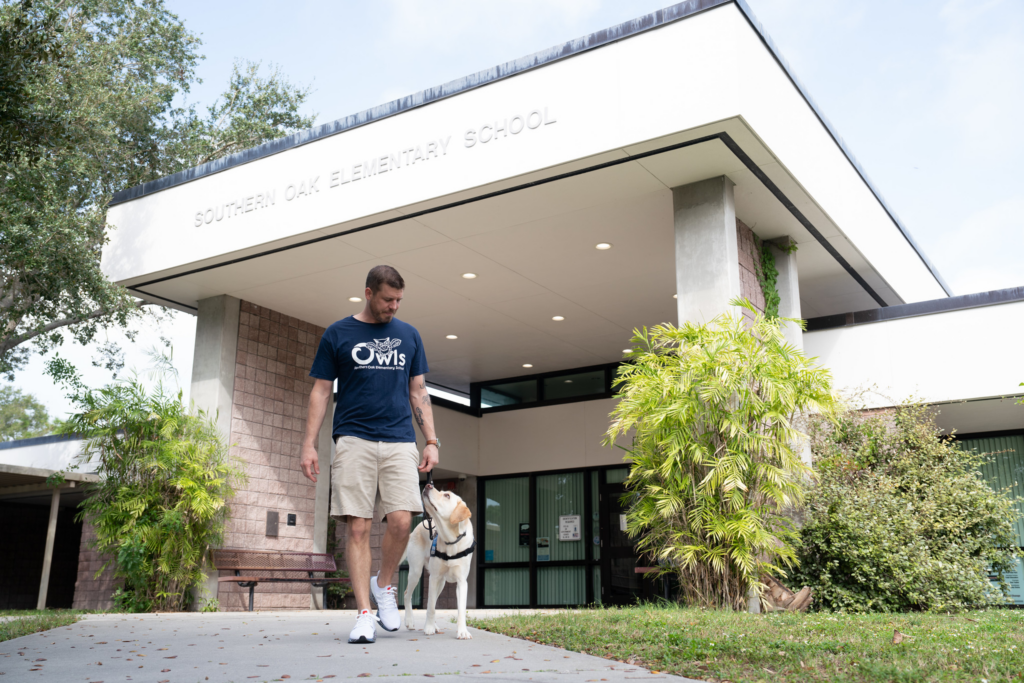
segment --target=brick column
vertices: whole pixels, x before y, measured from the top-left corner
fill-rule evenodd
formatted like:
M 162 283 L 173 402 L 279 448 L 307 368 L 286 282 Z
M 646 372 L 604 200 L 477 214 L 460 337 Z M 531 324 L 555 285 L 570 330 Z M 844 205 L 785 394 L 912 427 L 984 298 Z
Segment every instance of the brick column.
M 764 313 L 765 307 L 764 295 L 757 277 L 757 271 L 761 266 L 761 253 L 757 243 L 757 239 L 752 230 L 740 220 L 736 219 L 740 283 L 740 293 L 741 297 L 748 299 L 758 312 Z M 753 315 L 744 309 L 743 314 L 748 320 L 753 321 Z
M 314 381 L 307 376 L 324 329 L 314 325 L 242 300 L 240 308 L 235 376 L 230 425 L 233 455 L 243 461 L 249 478 L 238 490 L 230 504 L 231 516 L 226 528 L 223 546 L 228 548 L 314 552 L 316 485 L 304 478 L 299 468 L 299 455 L 304 432 L 308 399 Z M 255 591 L 255 608 L 264 610 L 287 609 L 310 609 L 310 588 L 302 584 L 268 584 L 260 584 Z M 233 583 L 221 583 L 219 593 L 221 610 L 235 611 L 247 609 L 248 590 Z M 266 536 L 267 511 L 278 511 L 280 522 L 277 538 Z M 330 456 L 321 453 L 321 476 L 327 475 Z M 295 514 L 296 526 L 287 526 L 288 514 Z
M 96 539 L 95 529 L 88 521 L 84 521 L 82 527 L 78 567 L 78 577 L 75 583 L 73 609 L 92 610 L 107 610 L 113 607 L 112 595 L 120 585 L 120 581 L 114 581 L 112 565 L 96 579 L 95 574 L 109 558 L 101 555 L 90 546 Z

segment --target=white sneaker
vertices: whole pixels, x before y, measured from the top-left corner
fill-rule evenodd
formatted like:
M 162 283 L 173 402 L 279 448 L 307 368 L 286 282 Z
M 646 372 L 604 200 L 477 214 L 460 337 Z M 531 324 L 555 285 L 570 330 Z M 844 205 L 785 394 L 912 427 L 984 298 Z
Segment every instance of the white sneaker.
M 369 610 L 363 610 L 357 617 L 355 626 L 350 633 L 348 642 L 354 644 L 360 643 L 367 644 L 371 644 L 375 642 L 375 635 L 377 619 Z
M 377 617 L 383 629 L 392 632 L 397 631 L 401 621 L 396 599 L 397 595 L 397 589 L 390 585 L 380 588 L 378 584 L 378 576 L 371 577 L 370 588 L 371 598 L 378 608 Z

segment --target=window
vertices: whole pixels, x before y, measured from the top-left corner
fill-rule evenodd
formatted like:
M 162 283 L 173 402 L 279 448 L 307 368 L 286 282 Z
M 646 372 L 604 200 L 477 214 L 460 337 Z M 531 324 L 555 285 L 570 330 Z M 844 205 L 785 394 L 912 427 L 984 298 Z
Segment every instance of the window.
M 490 385 L 481 389 L 481 408 L 487 408 L 498 406 L 504 406 L 535 402 L 537 398 L 537 387 L 536 380 L 529 380 L 525 381 L 511 382 Z
M 524 377 L 503 379 L 471 384 L 471 408 L 478 406 L 480 411 L 496 411 L 534 407 L 543 405 L 612 397 L 611 380 L 620 364 L 614 364 L 588 367 Z
M 605 394 L 606 390 L 605 381 L 605 371 L 603 370 L 544 378 L 543 383 L 543 395 L 545 400 L 556 400 L 575 397 Z

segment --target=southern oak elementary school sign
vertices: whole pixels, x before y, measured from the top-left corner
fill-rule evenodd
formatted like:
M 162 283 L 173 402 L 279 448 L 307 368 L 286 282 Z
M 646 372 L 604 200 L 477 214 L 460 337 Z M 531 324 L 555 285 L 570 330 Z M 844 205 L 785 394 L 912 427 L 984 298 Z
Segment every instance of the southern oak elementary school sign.
M 304 199 L 320 193 L 322 188 L 331 190 L 387 173 L 392 173 L 416 164 L 447 156 L 452 135 L 427 141 L 425 145 L 418 145 L 379 155 L 363 161 L 331 170 L 322 181 L 320 174 L 285 186 L 280 194 L 288 202 Z M 517 114 L 509 118 L 466 130 L 463 136 L 463 148 L 470 149 L 503 138 L 513 136 L 558 122 L 549 113 L 547 107 L 530 111 L 526 116 Z M 194 213 L 194 227 L 199 227 L 255 211 L 268 209 L 277 205 L 278 189 L 270 189 L 201 210 Z

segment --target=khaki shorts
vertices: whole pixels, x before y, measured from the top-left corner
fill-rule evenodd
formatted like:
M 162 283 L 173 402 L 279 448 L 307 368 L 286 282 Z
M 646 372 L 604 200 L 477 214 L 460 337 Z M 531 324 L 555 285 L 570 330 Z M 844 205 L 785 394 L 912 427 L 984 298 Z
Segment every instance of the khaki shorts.
M 336 441 L 336 449 L 331 468 L 331 515 L 344 521 L 351 516 L 379 521 L 390 512 L 407 511 L 417 514 L 423 511 L 418 469 L 420 455 L 415 442 L 397 443 L 370 441 L 351 436 L 339 436 Z

